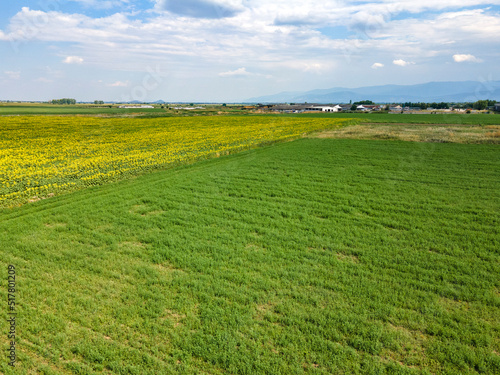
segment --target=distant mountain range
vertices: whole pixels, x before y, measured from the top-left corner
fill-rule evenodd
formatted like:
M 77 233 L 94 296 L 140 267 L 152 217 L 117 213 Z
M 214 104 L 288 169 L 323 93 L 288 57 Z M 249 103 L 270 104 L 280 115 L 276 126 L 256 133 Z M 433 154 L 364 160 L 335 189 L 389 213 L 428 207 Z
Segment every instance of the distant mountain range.
M 306 102 L 313 103 L 346 103 L 365 100 L 371 100 L 377 103 L 422 102 L 474 102 L 478 100 L 488 99 L 500 101 L 500 81 L 488 81 L 484 82 L 472 81 L 463 81 L 459 82 L 435 82 L 413 85 L 393 85 L 373 86 L 357 88 L 345 88 L 341 87 L 328 89 L 320 89 L 304 92 L 283 92 L 272 95 L 250 98 L 244 101 L 248 103 L 302 103 Z

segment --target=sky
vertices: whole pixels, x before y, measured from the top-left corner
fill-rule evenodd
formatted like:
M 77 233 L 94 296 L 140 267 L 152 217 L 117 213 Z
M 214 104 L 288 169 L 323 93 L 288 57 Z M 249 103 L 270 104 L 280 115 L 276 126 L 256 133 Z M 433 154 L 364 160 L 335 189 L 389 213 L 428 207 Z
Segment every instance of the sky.
M 0 100 L 25 100 L 42 101 L 67 97 L 82 101 L 136 101 L 237 102 L 253 97 L 287 91 L 303 91 L 336 87 L 350 88 L 389 84 L 415 84 L 436 81 L 500 81 L 500 0 L 373 0 L 353 1 L 331 0 L 139 0 L 45 0 L 0 2 Z

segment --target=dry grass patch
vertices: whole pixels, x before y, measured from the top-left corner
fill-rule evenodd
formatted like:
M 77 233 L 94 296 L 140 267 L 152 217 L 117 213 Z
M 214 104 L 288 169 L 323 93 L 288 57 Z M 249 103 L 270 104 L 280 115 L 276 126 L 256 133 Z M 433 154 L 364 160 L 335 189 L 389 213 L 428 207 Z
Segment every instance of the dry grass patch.
M 264 248 L 254 243 L 248 243 L 245 248 L 249 250 L 252 250 L 256 252 L 262 251 L 266 250 Z
M 125 242 L 120 242 L 118 245 L 119 248 L 133 249 L 137 249 L 144 248 L 147 246 L 141 242 L 137 241 L 123 241 Z
M 353 125 L 338 129 L 325 131 L 315 135 L 315 137 L 322 138 L 355 139 L 380 140 L 394 140 L 418 142 L 457 143 L 496 143 L 500 144 L 500 125 L 490 125 L 486 126 L 472 125 L 439 125 L 417 124 L 364 124 L 360 125 Z
M 161 264 L 156 264 L 155 267 L 157 269 L 161 272 L 166 273 L 175 273 L 173 272 L 181 273 L 185 273 L 185 271 L 176 267 L 169 263 L 159 263 Z
M 336 253 L 336 258 L 341 261 L 354 263 L 358 263 L 359 262 L 359 258 L 357 256 L 349 254 L 340 253 Z
M 390 361 L 398 363 L 402 366 L 411 368 L 418 367 L 423 367 L 426 356 L 425 353 L 425 347 L 428 337 L 419 331 L 414 331 L 402 326 L 396 326 L 390 323 L 389 323 L 386 328 L 398 337 L 398 340 L 401 344 L 398 350 L 390 349 L 386 348 L 382 350 L 380 357 L 385 362 Z
M 143 217 L 150 216 L 154 216 L 162 214 L 165 211 L 161 210 L 151 209 L 148 205 L 142 204 L 132 206 L 129 212 L 133 214 L 137 214 Z
M 276 303 L 268 302 L 264 304 L 260 304 L 256 306 L 256 314 L 255 319 L 260 321 L 264 320 L 264 318 L 268 313 L 272 313 L 274 309 Z
M 158 319 L 163 320 L 167 320 L 171 322 L 174 327 L 178 327 L 182 324 L 182 320 L 186 318 L 186 315 L 176 313 L 171 310 L 167 309 L 164 313 L 164 316 L 163 316 Z
M 45 223 L 44 226 L 48 228 L 65 228 L 67 225 L 67 223 Z

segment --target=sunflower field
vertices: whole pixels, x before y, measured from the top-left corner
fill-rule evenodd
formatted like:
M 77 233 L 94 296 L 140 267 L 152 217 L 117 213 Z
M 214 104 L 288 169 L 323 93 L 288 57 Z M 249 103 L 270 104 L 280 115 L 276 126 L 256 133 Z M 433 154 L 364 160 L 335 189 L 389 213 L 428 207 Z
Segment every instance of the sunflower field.
M 0 207 L 9 207 L 94 185 L 101 184 L 144 172 L 231 153 L 271 143 L 293 139 L 311 132 L 338 128 L 353 121 L 348 119 L 293 118 L 280 118 L 276 116 L 226 117 L 128 118 L 114 118 L 66 116 L 8 116 L 0 118 Z

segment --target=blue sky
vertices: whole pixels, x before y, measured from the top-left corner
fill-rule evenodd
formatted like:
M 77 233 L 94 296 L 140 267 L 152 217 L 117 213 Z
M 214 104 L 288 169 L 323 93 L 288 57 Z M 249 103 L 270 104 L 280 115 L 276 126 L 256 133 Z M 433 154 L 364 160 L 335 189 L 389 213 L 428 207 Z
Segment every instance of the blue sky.
M 81 101 L 106 100 L 120 101 L 137 100 L 232 102 L 283 91 L 301 91 L 334 87 L 355 87 L 386 84 L 412 84 L 433 81 L 500 80 L 500 1 L 464 0 L 380 0 L 376 1 L 284 0 L 267 1 L 261 0 L 71 0 L 1 1 L 0 9 L 0 100 L 49 100 L 54 98 L 71 97 Z

